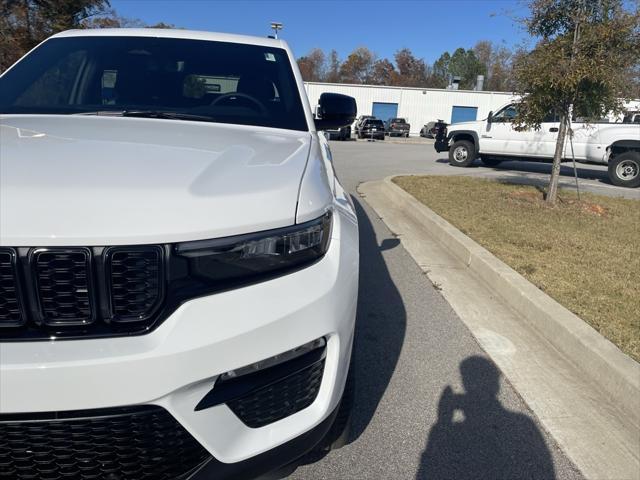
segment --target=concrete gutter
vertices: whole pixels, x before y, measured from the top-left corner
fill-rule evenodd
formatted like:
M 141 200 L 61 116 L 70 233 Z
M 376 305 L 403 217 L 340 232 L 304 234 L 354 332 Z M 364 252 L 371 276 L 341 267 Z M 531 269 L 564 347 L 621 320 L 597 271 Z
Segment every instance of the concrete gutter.
M 485 286 L 488 298 L 497 296 L 511 314 L 502 312 L 503 320 L 490 317 L 504 306 L 492 306 L 490 298 L 483 304 L 482 293 L 456 291 L 455 282 L 442 290 L 444 295 L 484 348 L 498 364 L 545 426 L 584 473 L 591 478 L 640 478 L 640 365 L 621 351 L 581 319 L 540 290 L 511 268 L 392 182 L 390 177 L 382 181 L 361 184 L 358 190 L 401 240 L 409 252 L 430 277 L 434 270 L 439 276 L 438 282 L 454 279 L 458 282 L 466 281 L 464 275 Z M 497 337 L 517 345 L 517 353 L 504 356 L 501 350 L 493 348 Z M 455 259 L 455 266 L 443 259 L 448 255 Z M 486 332 L 491 332 L 492 340 L 487 342 Z M 546 376 L 553 387 L 545 387 Z

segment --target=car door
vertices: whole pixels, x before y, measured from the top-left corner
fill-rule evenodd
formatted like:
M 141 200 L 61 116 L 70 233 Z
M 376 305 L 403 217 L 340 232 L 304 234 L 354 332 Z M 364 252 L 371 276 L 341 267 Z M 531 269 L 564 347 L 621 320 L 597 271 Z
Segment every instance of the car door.
M 516 145 L 520 133 L 514 131 L 512 127 L 512 121 L 517 112 L 515 105 L 511 104 L 502 108 L 485 121 L 484 125 L 480 134 L 480 152 L 502 155 L 515 155 L 519 150 Z
M 571 159 L 575 155 L 575 160 L 584 160 L 588 158 L 595 158 L 600 159 L 606 154 L 606 145 L 601 145 L 600 138 L 600 123 L 586 123 L 580 118 L 575 118 L 571 125 L 572 135 L 567 137 L 564 148 L 564 158 Z
M 533 129 L 515 130 L 513 121 L 517 114 L 517 104 L 511 104 L 502 108 L 491 118 L 491 122 L 487 121 L 481 134 L 481 153 L 488 153 L 500 155 L 519 157 L 552 157 L 558 130 L 558 124 L 550 117 L 548 122 L 543 122 L 539 129 Z

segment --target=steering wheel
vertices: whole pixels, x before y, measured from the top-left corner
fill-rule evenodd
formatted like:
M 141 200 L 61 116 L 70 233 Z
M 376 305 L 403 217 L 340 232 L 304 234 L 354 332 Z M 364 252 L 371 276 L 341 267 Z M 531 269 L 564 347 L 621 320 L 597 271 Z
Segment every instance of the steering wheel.
M 265 106 L 261 101 L 250 95 L 243 93 L 237 92 L 230 93 L 224 94 L 217 98 L 212 102 L 211 102 L 210 106 L 214 106 L 226 100 L 234 97 L 246 99 L 258 107 L 259 112 L 264 116 L 268 115 L 268 111 Z

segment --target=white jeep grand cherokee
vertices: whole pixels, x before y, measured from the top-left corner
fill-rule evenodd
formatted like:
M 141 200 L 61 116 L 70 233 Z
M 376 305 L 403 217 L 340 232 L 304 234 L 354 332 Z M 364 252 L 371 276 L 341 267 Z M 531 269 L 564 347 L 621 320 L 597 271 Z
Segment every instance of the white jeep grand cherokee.
M 335 177 L 328 143 L 318 131 L 350 124 L 356 116 L 353 98 L 326 93 L 319 102 L 320 119 L 313 117 L 292 52 L 279 40 L 176 30 L 124 30 L 68 31 L 45 41 L 0 76 L 0 470 L 11 479 L 42 478 L 104 479 L 247 478 L 284 465 L 315 447 L 336 444 L 344 434 L 352 391 L 349 373 L 358 289 L 358 225 L 351 199 Z

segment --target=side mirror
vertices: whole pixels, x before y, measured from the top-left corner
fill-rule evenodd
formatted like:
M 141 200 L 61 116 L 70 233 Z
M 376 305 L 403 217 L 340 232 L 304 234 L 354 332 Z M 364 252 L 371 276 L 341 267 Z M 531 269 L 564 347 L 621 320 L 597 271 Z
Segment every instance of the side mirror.
M 337 129 L 351 124 L 354 120 L 357 114 L 357 108 L 355 99 L 349 96 L 333 93 L 323 93 L 320 97 L 315 121 L 315 125 L 317 130 Z
M 493 121 L 493 111 L 490 111 L 487 118 L 487 123 L 491 124 Z

